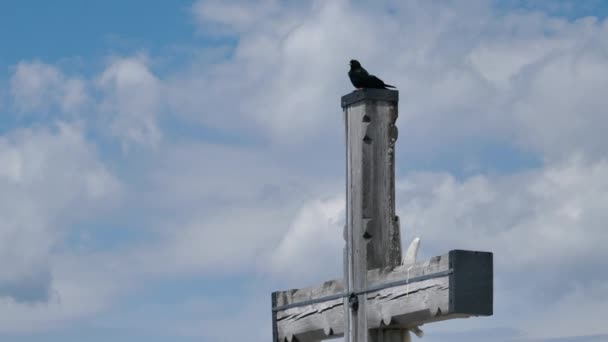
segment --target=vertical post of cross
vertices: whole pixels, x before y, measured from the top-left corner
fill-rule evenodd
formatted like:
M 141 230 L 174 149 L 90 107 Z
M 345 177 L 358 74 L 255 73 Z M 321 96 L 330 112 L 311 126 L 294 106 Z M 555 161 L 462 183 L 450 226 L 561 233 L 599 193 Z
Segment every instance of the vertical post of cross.
M 366 299 L 364 294 L 354 295 L 358 291 L 365 289 L 367 270 L 401 265 L 401 250 L 399 221 L 395 213 L 395 192 L 394 155 L 397 130 L 395 124 L 398 114 L 398 92 L 393 90 L 371 89 L 364 89 L 355 91 L 341 98 L 346 130 L 346 223 L 344 237 L 346 241 L 345 252 L 345 281 L 347 293 L 354 293 L 345 300 L 345 342 L 387 342 L 395 340 L 402 333 L 396 334 L 390 331 L 367 330 Z

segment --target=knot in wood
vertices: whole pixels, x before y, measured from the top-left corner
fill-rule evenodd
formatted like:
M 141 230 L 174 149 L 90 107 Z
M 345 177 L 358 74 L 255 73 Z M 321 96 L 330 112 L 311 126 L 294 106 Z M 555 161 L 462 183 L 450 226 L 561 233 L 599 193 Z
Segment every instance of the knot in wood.
M 352 309 L 353 311 L 357 311 L 359 306 L 358 296 L 354 293 L 351 293 L 348 298 L 349 305 Z

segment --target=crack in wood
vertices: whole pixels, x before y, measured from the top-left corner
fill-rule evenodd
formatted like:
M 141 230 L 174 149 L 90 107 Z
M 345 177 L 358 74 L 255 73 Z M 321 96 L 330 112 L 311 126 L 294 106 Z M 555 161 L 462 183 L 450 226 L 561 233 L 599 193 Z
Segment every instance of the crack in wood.
M 426 287 L 414 290 L 408 291 L 407 292 L 396 295 L 394 295 L 388 300 L 395 300 L 404 297 L 414 294 L 424 291 L 434 288 L 438 288 L 438 290 L 441 286 L 437 284 Z
M 318 311 L 316 309 L 315 311 L 305 312 L 297 316 L 294 320 L 295 321 L 297 321 L 303 319 L 307 317 L 318 313 Z
M 338 303 L 330 304 L 326 304 L 320 308 L 310 308 L 309 310 L 299 313 L 295 314 L 277 315 L 277 322 L 292 319 L 295 321 L 313 314 L 321 314 L 329 310 L 339 307 L 343 307 L 343 301 Z
M 410 295 L 425 291 L 430 289 L 434 287 L 440 288 L 442 287 L 438 284 L 433 284 L 435 285 L 431 285 L 423 287 L 418 287 L 409 291 L 405 291 L 402 293 L 394 294 L 396 293 L 389 293 L 385 295 L 378 293 L 376 295 L 368 297 L 368 300 L 376 300 L 378 301 L 386 299 L 390 300 L 394 300 Z
M 332 305 L 318 311 L 320 313 L 324 313 L 322 312 L 327 311 L 337 307 L 343 306 L 343 303 L 337 303 L 339 304 Z

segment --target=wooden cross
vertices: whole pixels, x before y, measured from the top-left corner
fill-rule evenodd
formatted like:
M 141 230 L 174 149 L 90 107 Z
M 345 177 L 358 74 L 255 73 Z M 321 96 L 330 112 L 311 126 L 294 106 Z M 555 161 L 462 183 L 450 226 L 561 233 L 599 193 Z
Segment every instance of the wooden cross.
M 344 336 L 346 342 L 400 342 L 409 338 L 409 330 L 420 336 L 419 326 L 427 323 L 455 318 L 493 315 L 493 255 L 489 252 L 454 250 L 424 262 L 415 262 L 420 239 L 414 239 L 403 259 L 401 249 L 399 219 L 395 214 L 394 151 L 398 133 L 395 123 L 398 115 L 398 92 L 393 90 L 365 89 L 355 91 L 342 97 L 342 105 L 346 129 L 346 215 L 344 259 L 344 278 L 330 281 L 315 287 L 274 292 L 272 298 L 273 342 L 311 342 Z

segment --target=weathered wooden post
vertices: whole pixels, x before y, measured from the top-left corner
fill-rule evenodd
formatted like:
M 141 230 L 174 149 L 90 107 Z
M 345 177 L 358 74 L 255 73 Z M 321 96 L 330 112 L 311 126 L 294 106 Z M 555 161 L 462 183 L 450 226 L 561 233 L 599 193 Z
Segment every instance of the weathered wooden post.
M 398 91 L 374 89 L 365 89 L 343 96 L 342 101 L 346 131 L 346 183 L 347 213 L 344 237 L 346 242 L 344 252 L 344 279 L 332 280 L 315 287 L 273 292 L 272 299 L 273 342 L 312 342 L 344 335 L 347 342 L 401 342 L 408 329 L 416 329 L 419 325 L 449 319 L 493 315 L 493 268 L 492 253 L 486 252 L 455 250 L 424 262 L 415 262 L 418 241 L 414 241 L 403 261 L 401 255 L 399 221 L 395 214 L 394 145 L 398 136 L 396 127 Z
M 357 292 L 367 288 L 367 270 L 379 268 L 400 266 L 401 262 L 401 247 L 399 221 L 395 213 L 395 193 L 394 148 L 398 133 L 395 123 L 398 115 L 398 90 L 365 89 L 343 96 L 341 103 L 343 109 L 346 132 L 346 206 L 345 259 L 347 263 L 345 269 L 347 292 Z M 351 305 L 345 306 L 347 312 L 347 329 L 345 333 L 346 342 L 368 342 L 368 331 L 366 321 L 365 294 L 361 294 L 356 300 L 358 307 Z M 381 342 L 389 341 L 388 336 L 395 333 L 380 334 L 375 330 L 369 332 L 369 340 Z M 355 298 L 348 298 L 352 302 Z

